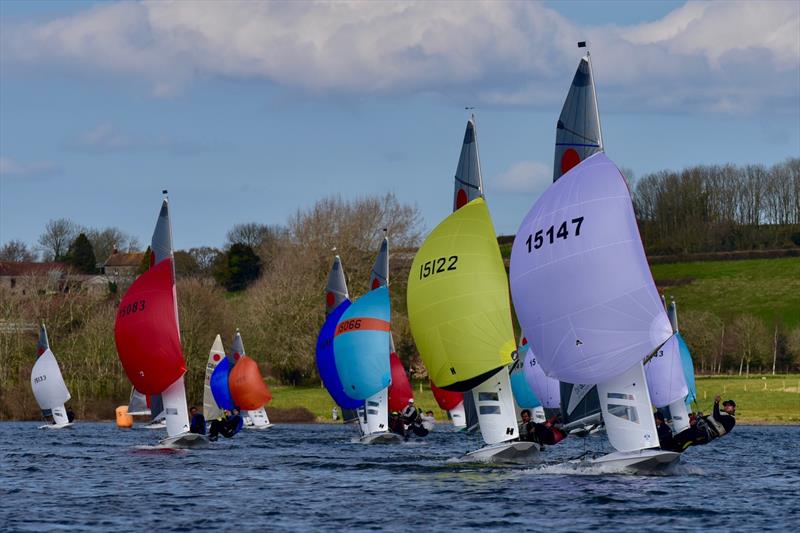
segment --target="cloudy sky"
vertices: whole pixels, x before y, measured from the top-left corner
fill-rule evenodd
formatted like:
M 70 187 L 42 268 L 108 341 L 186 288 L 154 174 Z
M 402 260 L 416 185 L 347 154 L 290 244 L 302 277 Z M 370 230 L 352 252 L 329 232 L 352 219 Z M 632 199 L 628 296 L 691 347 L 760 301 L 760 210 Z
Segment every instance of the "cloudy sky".
M 170 188 L 176 248 L 222 244 L 229 227 L 240 222 L 282 223 L 296 210 L 334 193 L 346 198 L 392 191 L 404 202 L 417 202 L 430 229 L 452 209 L 452 182 L 469 107 L 475 107 L 486 194 L 499 233 L 513 233 L 531 205 L 551 180 L 555 121 L 581 55 L 575 41 L 590 41 L 607 153 L 618 164 L 641 174 L 709 163 L 772 163 L 800 154 L 800 1 L 754 2 L 452 2 L 398 3 L 382 2 L 30 2 L 0 1 L 0 243 L 17 238 L 33 243 L 49 218 L 68 217 L 85 226 L 117 226 L 148 242 L 157 213 L 161 188 Z

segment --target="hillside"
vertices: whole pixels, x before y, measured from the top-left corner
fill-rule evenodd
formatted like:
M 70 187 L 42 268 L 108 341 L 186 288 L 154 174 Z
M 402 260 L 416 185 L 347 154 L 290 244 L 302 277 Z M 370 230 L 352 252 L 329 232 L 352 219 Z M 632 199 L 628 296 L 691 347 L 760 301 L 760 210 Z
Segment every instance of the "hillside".
M 727 321 L 740 314 L 747 313 L 759 317 L 767 324 L 773 324 L 776 318 L 780 318 L 789 329 L 800 325 L 800 257 L 787 258 L 654 264 L 651 269 L 659 290 L 669 298 L 673 296 L 682 310 L 711 311 Z

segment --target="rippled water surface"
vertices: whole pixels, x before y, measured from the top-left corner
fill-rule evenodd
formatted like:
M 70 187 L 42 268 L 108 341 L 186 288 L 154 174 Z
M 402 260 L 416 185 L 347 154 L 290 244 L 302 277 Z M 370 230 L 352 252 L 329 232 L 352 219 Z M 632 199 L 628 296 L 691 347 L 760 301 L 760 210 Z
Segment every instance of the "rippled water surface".
M 36 423 L 0 423 L 0 529 L 36 531 L 58 528 L 88 530 L 187 530 L 191 529 L 332 530 L 375 529 L 441 531 L 475 528 L 488 529 L 581 530 L 596 528 L 630 531 L 661 529 L 795 530 L 800 522 L 800 427 L 737 426 L 733 433 L 709 445 L 690 449 L 674 471 L 657 477 L 604 472 L 561 464 L 587 450 L 603 450 L 605 436 L 569 440 L 540 454 L 539 462 L 524 466 L 492 466 L 460 462 L 459 457 L 480 444 L 441 425 L 428 438 L 399 445 L 365 446 L 351 442 L 352 428 L 328 425 L 279 425 L 265 431 L 246 430 L 231 440 L 221 440 L 205 450 L 166 451 L 147 448 L 157 443 L 162 432 L 142 429 L 118 430 L 113 423 L 81 423 L 62 431 L 38 430 Z

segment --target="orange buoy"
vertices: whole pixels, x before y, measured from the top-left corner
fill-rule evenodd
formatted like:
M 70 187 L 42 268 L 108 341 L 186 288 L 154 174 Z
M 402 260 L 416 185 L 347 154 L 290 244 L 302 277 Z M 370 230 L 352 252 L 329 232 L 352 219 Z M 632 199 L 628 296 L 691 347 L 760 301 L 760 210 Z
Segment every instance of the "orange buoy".
M 128 413 L 128 405 L 117 407 L 115 411 L 116 415 L 116 423 L 119 428 L 133 428 L 133 416 Z

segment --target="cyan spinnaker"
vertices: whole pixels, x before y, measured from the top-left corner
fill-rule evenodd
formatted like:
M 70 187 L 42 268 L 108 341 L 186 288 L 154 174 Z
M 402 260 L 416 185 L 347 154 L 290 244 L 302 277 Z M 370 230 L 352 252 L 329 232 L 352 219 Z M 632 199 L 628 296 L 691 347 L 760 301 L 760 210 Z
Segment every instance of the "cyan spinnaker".
M 216 403 L 220 408 L 229 410 L 233 409 L 234 405 L 229 386 L 229 377 L 231 366 L 228 358 L 224 357 L 217 365 L 212 374 L 210 380 L 210 385 L 213 397 Z
M 697 394 L 694 369 L 693 361 L 689 349 L 679 332 L 675 336 L 678 342 L 680 352 L 681 362 L 688 391 L 686 398 L 687 407 L 696 401 Z
M 356 409 L 364 404 L 364 401 L 351 398 L 345 394 L 343 385 L 336 368 L 333 345 L 335 331 L 339 321 L 343 314 L 351 305 L 350 299 L 344 299 L 328 316 L 319 333 L 316 349 L 316 359 L 319 375 L 332 399 L 343 409 Z
M 372 290 L 354 302 L 343 314 L 339 321 L 334 334 L 334 358 L 337 370 L 347 395 L 354 399 L 364 400 L 386 388 L 391 383 L 391 375 L 389 355 L 390 351 L 390 303 L 388 289 L 386 285 Z
M 514 397 L 520 408 L 530 409 L 542 406 L 542 403 L 530 387 L 527 382 L 524 371 L 512 371 L 510 377 Z

